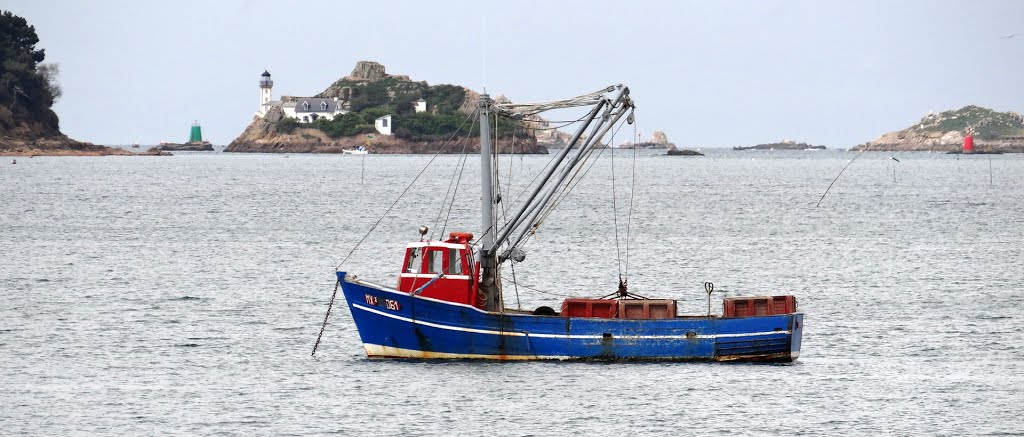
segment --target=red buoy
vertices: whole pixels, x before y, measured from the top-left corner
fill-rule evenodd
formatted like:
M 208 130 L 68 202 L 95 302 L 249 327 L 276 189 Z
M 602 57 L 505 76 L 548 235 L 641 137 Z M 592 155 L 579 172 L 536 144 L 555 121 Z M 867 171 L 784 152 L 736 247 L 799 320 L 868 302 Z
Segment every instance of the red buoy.
M 969 132 L 964 138 L 963 148 L 962 153 L 967 154 L 974 153 L 974 148 L 973 137 Z

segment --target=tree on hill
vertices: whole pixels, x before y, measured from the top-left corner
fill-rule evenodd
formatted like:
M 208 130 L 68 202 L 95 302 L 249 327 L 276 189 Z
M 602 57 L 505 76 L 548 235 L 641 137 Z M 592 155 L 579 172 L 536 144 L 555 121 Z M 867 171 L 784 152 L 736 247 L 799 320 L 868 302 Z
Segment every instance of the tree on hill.
M 468 115 L 461 111 L 469 92 L 465 87 L 448 84 L 430 85 L 424 81 L 413 81 L 403 75 L 396 76 L 384 74 L 383 66 L 377 63 L 359 62 L 352 74 L 336 81 L 316 96 L 326 98 L 336 97 L 347 102 L 351 112 L 328 119 L 319 119 L 315 122 L 301 126 L 296 122 L 282 120 L 277 122 L 277 129 L 283 132 L 291 132 L 300 127 L 315 128 L 334 138 L 375 132 L 374 125 L 377 118 L 388 115 L 392 115 L 392 127 L 395 137 L 415 141 L 443 141 L 462 128 L 464 133 L 479 135 L 479 127 L 472 123 L 465 123 Z M 499 138 L 528 138 L 534 135 L 519 122 L 501 119 L 492 126 Z M 419 99 L 426 100 L 427 112 L 416 112 L 416 104 Z M 362 68 L 364 64 L 372 64 L 381 70 L 375 74 L 370 74 Z
M 3 10 L 0 14 L 0 93 L 0 135 L 29 136 L 39 136 L 60 135 L 58 117 L 51 108 L 56 99 L 62 94 L 56 79 L 59 70 L 56 64 L 43 64 L 45 54 L 43 49 L 35 49 L 39 39 L 33 26 L 29 25 L 25 19 Z
M 907 131 L 936 132 L 947 132 L 951 131 L 966 132 L 968 128 L 972 129 L 975 136 L 985 140 L 995 140 L 1005 136 L 1017 136 L 1024 135 L 1024 121 L 1019 113 L 1009 112 L 998 112 L 991 109 L 972 105 L 968 105 L 956 110 L 945 111 L 937 114 L 931 113 L 922 118 L 918 125 L 908 128 Z

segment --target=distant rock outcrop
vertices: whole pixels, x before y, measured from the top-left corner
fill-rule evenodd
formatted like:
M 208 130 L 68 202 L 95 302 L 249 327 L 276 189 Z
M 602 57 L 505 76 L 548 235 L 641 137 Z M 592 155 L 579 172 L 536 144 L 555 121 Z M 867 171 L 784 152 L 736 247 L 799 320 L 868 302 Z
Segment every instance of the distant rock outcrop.
M 903 130 L 884 134 L 873 140 L 855 147 L 851 150 L 902 151 L 957 151 L 962 148 L 965 134 L 968 129 L 972 130 L 975 148 L 982 151 L 1011 152 L 1024 152 L 1024 118 L 1017 112 L 997 112 L 991 109 L 971 105 L 955 110 L 945 111 L 937 114 L 930 112 L 917 123 Z
M 674 145 L 667 150 L 666 155 L 673 156 L 704 156 L 704 154 L 698 151 L 687 149 L 677 149 Z
M 385 66 L 377 62 L 371 61 L 358 61 L 355 67 L 350 75 L 345 77 L 344 80 L 359 81 L 375 81 L 386 77 Z
M 676 147 L 674 143 L 669 142 L 666 134 L 662 131 L 654 131 L 650 139 L 647 141 L 636 143 L 627 142 L 619 146 L 619 148 L 626 149 L 672 149 Z
M 573 135 L 558 130 L 552 127 L 549 121 L 541 117 L 535 115 L 524 118 L 524 123 L 534 134 L 539 145 L 553 149 L 561 149 L 567 147 Z
M 662 131 L 654 131 L 650 142 L 657 144 L 665 145 L 669 144 L 666 134 Z
M 793 141 L 795 140 L 787 139 L 780 142 L 772 143 L 760 144 L 753 146 L 739 146 L 733 147 L 733 150 L 825 150 L 827 146 L 819 145 L 812 145 L 807 143 Z
M 169 152 L 161 150 L 159 147 L 152 147 L 141 153 L 141 155 L 160 156 L 173 156 L 173 154 Z

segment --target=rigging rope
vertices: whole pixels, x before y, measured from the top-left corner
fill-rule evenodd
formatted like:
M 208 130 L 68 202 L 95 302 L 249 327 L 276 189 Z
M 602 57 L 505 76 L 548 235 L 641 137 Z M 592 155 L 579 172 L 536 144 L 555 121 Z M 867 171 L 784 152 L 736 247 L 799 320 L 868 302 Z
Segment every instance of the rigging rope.
M 444 234 L 454 205 L 458 190 L 461 184 L 461 180 L 468 158 L 468 154 L 465 154 L 465 147 L 463 150 L 463 155 L 460 168 L 458 172 L 458 179 L 455 185 L 455 189 L 452 195 L 452 198 L 441 229 L 440 238 L 444 238 Z
M 498 134 L 498 116 L 497 111 L 492 113 L 493 117 L 493 123 L 491 127 L 493 137 L 491 138 L 492 144 L 491 151 L 491 155 L 486 158 L 491 161 L 490 167 L 494 170 L 491 175 L 491 187 L 497 187 L 497 198 L 491 197 L 490 204 L 493 212 L 493 204 L 501 202 L 501 186 L 499 176 L 500 164 L 498 160 L 499 153 Z M 490 226 L 497 230 L 498 217 L 494 214 L 491 214 L 491 221 Z
M 513 163 L 515 155 L 515 143 L 517 130 L 513 128 L 511 143 L 511 148 L 509 156 L 509 165 L 506 183 L 506 198 L 510 197 L 511 192 L 513 169 Z M 505 221 L 508 208 L 508 203 L 503 204 L 502 221 Z
M 575 295 L 564 294 L 547 291 L 541 290 L 534 287 L 528 286 L 524 284 L 517 285 L 520 286 L 528 290 L 539 293 L 544 294 L 560 297 L 579 297 Z M 508 280 L 508 278 L 503 276 L 502 279 L 504 280 Z
M 442 143 L 438 150 L 410 183 L 395 200 L 385 211 L 371 227 L 367 232 L 347 254 L 335 268 L 336 270 L 348 260 L 357 249 L 376 228 L 387 215 L 398 203 L 405 194 L 413 187 L 416 182 L 424 173 L 445 148 L 450 141 L 455 137 L 464 125 L 466 121 L 473 117 L 476 112 L 467 116 L 453 134 L 446 141 Z
M 598 159 L 603 153 L 606 148 L 602 147 L 584 171 L 582 166 L 593 157 L 594 148 L 590 149 L 585 157 L 581 160 L 582 164 L 576 169 L 574 173 L 565 183 L 561 188 L 557 188 L 559 192 L 551 203 L 538 215 L 533 227 L 538 228 L 550 215 L 568 196 L 574 189 L 585 177 L 598 161 Z M 536 233 L 532 232 L 526 236 L 520 244 L 521 247 Z M 627 120 L 623 119 L 613 133 L 618 131 Z
M 586 119 L 588 116 L 586 114 L 575 120 L 569 121 L 568 120 L 562 121 L 556 121 L 546 120 L 549 124 L 554 123 L 564 123 L 558 126 L 550 127 L 541 127 L 529 128 L 536 131 L 555 130 L 563 128 L 580 122 Z M 538 121 L 533 120 L 529 119 L 522 120 L 526 123 L 537 123 Z
M 578 96 L 568 99 L 544 102 L 524 103 L 495 103 L 494 105 L 500 112 L 513 118 L 534 115 L 543 112 L 555 109 L 562 109 L 583 106 L 593 105 L 598 103 L 605 98 L 605 93 L 611 92 L 615 90 L 617 86 L 609 86 L 607 88 L 583 95 Z
M 602 147 L 594 158 L 584 172 L 581 164 L 563 187 L 560 192 L 556 197 L 556 201 L 552 202 L 550 206 L 546 208 L 544 213 L 540 215 L 544 218 L 537 220 L 538 224 L 544 221 L 557 206 L 561 204 L 589 172 L 592 167 L 599 161 L 596 159 L 602 155 L 606 148 Z M 594 149 L 591 149 L 581 162 L 585 163 L 592 158 Z M 624 119 L 613 132 L 613 136 L 621 127 Z
M 634 196 L 636 188 L 636 170 L 635 172 L 637 152 L 638 148 L 634 146 L 633 151 L 631 174 L 632 179 L 631 183 L 630 200 L 627 220 L 625 262 L 625 277 L 628 282 L 630 244 L 631 219 L 634 203 Z M 636 123 L 634 120 L 634 135 L 635 141 L 639 142 L 639 138 L 637 138 L 637 130 Z
M 455 194 L 452 194 L 452 199 L 450 205 L 448 201 L 448 196 L 452 190 L 453 183 L 457 194 L 458 184 L 461 180 L 461 171 L 459 170 L 460 164 L 464 167 L 464 161 L 468 158 L 465 152 L 469 142 L 468 135 L 471 135 L 474 126 L 476 126 L 476 120 L 474 119 L 467 134 L 467 138 L 463 143 L 463 147 L 460 153 L 459 160 L 457 163 L 444 198 L 439 209 L 438 215 L 435 220 L 431 234 L 431 240 L 433 240 L 434 232 L 436 232 L 437 224 L 440 220 L 440 216 L 444 212 L 446 203 L 449 205 L 449 214 L 450 216 L 451 207 L 454 203 L 455 199 Z M 443 228 L 440 237 L 443 238 L 444 236 Z M 456 177 L 458 174 L 458 181 L 456 181 Z M 447 216 L 446 218 L 445 225 L 447 222 Z
M 533 186 L 548 167 L 550 167 L 558 156 L 553 154 L 549 160 L 534 177 L 529 184 L 526 185 L 516 198 L 511 204 L 512 206 L 519 201 L 529 190 L 529 188 Z M 483 234 L 485 234 L 493 228 L 497 228 L 494 226 L 487 228 L 480 237 L 479 235 L 474 241 L 478 243 Z M 506 221 L 503 225 L 507 226 L 508 224 Z
M 622 282 L 622 260 L 619 241 L 617 218 L 618 215 L 617 208 L 615 174 L 615 151 L 614 149 L 610 151 L 611 157 L 610 159 L 611 167 L 612 209 L 613 213 L 613 223 L 615 239 L 618 274 L 620 285 Z M 617 128 L 612 134 L 609 146 L 613 145 L 615 134 L 618 130 Z
M 518 291 L 518 283 L 516 279 L 515 270 L 514 268 L 515 262 L 510 263 L 510 267 L 512 274 L 512 282 L 514 286 L 516 298 L 517 305 L 517 309 L 521 310 L 522 308 Z

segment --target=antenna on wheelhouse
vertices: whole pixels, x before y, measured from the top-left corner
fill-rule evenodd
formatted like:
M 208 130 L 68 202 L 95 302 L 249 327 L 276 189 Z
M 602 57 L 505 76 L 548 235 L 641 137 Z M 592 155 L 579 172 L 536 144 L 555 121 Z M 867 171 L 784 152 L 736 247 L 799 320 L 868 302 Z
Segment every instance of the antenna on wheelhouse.
M 488 94 L 487 93 L 487 70 L 486 66 L 487 60 L 487 17 L 485 13 L 482 19 L 482 30 L 481 34 L 482 46 L 482 60 L 481 64 L 482 68 L 482 86 L 484 95 Z

